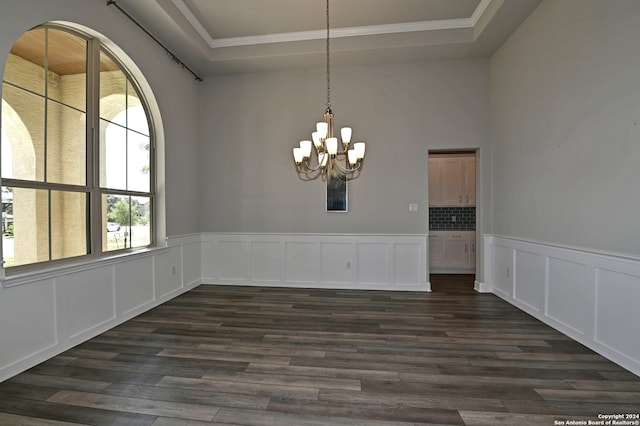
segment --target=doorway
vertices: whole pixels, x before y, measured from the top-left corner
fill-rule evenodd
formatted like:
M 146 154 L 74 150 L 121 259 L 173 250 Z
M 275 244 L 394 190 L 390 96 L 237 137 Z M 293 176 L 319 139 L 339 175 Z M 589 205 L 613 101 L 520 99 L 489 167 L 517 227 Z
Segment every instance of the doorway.
M 477 150 L 434 150 L 428 152 L 428 197 L 429 203 L 428 226 L 428 264 L 432 291 L 473 291 L 475 281 L 477 249 L 477 216 L 476 212 L 477 202 Z

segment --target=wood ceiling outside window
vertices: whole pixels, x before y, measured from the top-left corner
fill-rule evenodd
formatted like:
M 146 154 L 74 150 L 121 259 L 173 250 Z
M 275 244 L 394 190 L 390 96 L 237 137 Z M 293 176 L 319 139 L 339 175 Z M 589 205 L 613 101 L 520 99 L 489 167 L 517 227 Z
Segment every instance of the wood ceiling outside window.
M 82 74 L 86 73 L 86 56 L 78 52 L 85 52 L 85 42 L 76 36 L 61 30 L 51 30 L 48 32 L 49 42 L 49 57 L 48 70 L 59 75 L 67 75 Z M 45 64 L 45 60 L 43 53 L 44 34 L 45 29 L 40 29 L 27 32 L 20 38 L 12 48 L 11 53 L 40 66 L 44 68 Z M 103 55 L 100 64 L 101 71 L 115 71 L 119 69 L 117 65 Z

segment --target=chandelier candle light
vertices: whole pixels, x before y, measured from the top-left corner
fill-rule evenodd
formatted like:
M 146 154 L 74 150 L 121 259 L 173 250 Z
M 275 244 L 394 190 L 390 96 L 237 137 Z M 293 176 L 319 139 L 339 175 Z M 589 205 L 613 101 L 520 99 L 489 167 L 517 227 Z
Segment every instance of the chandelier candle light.
M 329 0 L 326 1 L 326 22 L 327 26 L 326 37 L 326 65 L 327 87 L 327 99 L 323 122 L 317 122 L 316 131 L 312 133 L 312 140 L 301 140 L 299 147 L 293 148 L 293 154 L 298 173 L 303 174 L 312 179 L 310 175 L 314 175 L 313 179 L 319 175 L 328 180 L 327 176 L 345 179 L 357 177 L 362 166 L 365 150 L 365 142 L 358 142 L 353 144 L 353 148 L 349 147 L 351 143 L 352 131 L 351 127 L 343 127 L 340 132 L 341 144 L 338 143 L 338 138 L 334 136 L 333 117 L 330 101 L 330 63 L 329 8 Z M 316 148 L 317 162 L 311 162 L 312 148 Z

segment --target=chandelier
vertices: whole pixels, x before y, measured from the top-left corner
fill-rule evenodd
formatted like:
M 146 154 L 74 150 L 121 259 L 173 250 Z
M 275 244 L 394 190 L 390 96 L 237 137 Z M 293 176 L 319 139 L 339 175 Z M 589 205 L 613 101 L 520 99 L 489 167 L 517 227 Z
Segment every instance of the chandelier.
M 330 69 L 329 0 L 326 0 L 326 66 L 327 100 L 324 115 L 324 121 L 317 123 L 315 133 L 313 131 L 311 140 L 302 140 L 298 147 L 293 148 L 293 154 L 298 174 L 314 180 L 319 175 L 326 179 L 327 176 L 334 177 L 340 177 L 344 179 L 357 177 L 361 169 L 365 152 L 365 142 L 354 143 L 350 149 L 352 130 L 349 126 L 341 128 L 339 144 L 338 138 L 334 136 L 333 115 L 331 108 Z M 311 160 L 312 152 L 315 147 L 316 160 Z

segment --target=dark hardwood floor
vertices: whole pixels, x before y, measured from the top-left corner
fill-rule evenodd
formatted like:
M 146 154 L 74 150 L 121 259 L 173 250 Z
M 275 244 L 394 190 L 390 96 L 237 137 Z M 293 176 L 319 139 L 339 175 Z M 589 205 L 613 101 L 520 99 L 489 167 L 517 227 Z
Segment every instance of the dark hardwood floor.
M 640 413 L 640 378 L 607 360 L 491 294 L 473 293 L 473 276 L 433 276 L 434 293 L 201 286 L 64 353 L 0 384 L 0 425 L 143 425 L 166 426 L 227 425 L 553 425 L 562 420 L 598 420 L 598 414 Z

